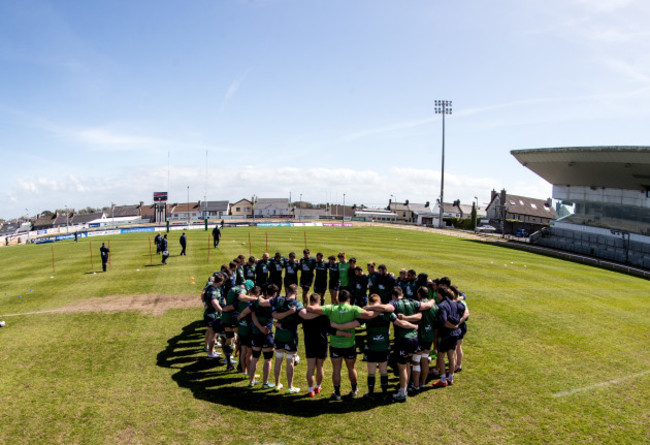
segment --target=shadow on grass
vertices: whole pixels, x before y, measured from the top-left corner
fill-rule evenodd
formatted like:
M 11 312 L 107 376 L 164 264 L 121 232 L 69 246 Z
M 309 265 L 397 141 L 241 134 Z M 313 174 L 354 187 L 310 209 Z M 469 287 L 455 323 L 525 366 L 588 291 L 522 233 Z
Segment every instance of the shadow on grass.
M 180 387 L 190 389 L 196 399 L 249 411 L 281 414 L 298 417 L 312 417 L 329 413 L 343 413 L 367 411 L 378 406 L 378 402 L 371 402 L 361 398 L 352 400 L 334 401 L 329 400 L 329 394 L 323 393 L 314 399 L 308 398 L 305 390 L 296 395 L 287 395 L 283 392 L 277 394 L 271 390 L 262 390 L 259 385 L 254 389 L 246 388 L 247 382 L 241 378 L 241 373 L 225 372 L 225 365 L 220 359 L 208 359 L 203 352 L 205 326 L 202 321 L 196 321 L 184 327 L 181 333 L 168 340 L 168 346 L 157 355 L 157 366 L 178 370 L 171 377 Z M 296 369 L 298 378 L 303 377 L 306 364 L 304 360 Z M 258 364 L 258 372 L 261 372 L 262 360 Z M 341 377 L 346 378 L 345 369 Z M 197 357 L 198 352 L 201 356 Z

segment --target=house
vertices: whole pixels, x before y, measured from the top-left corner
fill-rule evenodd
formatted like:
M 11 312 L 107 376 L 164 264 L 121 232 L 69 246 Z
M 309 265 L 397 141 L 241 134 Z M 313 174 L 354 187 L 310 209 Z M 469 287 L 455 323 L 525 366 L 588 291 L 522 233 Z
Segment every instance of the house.
M 361 208 L 355 210 L 354 216 L 358 218 L 365 218 L 367 222 L 369 220 L 375 222 L 396 222 L 396 213 L 389 210 L 376 208 Z
M 55 219 L 56 219 L 56 214 L 44 213 L 45 214 L 40 214 L 34 222 L 33 226 L 33 230 L 44 230 L 53 228 Z
M 394 212 L 396 215 L 396 222 L 412 222 L 412 214 L 411 210 L 409 206 L 409 201 L 407 200 L 403 203 L 398 202 L 394 202 L 390 199 L 388 205 L 387 210 Z
M 244 218 L 252 216 L 253 212 L 253 205 L 252 201 L 244 198 L 237 201 L 230 205 L 230 215 L 235 216 L 243 217 Z
M 104 212 L 100 212 L 96 213 L 76 214 L 72 216 L 70 224 L 73 225 L 79 225 L 88 227 L 90 223 L 91 224 L 100 224 L 106 220 L 106 216 Z
M 229 214 L 230 207 L 230 203 L 226 200 L 227 201 L 207 201 L 199 202 L 200 206 L 201 217 L 210 219 L 221 218 Z
M 188 203 L 181 203 L 173 204 L 172 210 L 168 215 L 168 220 L 195 220 L 201 218 L 201 210 L 199 202 L 192 202 Z
M 526 197 L 517 195 L 507 194 L 505 189 L 499 193 L 494 190 L 491 193 L 491 200 L 486 209 L 487 218 L 493 221 L 498 221 L 503 220 L 505 214 L 505 220 L 519 221 L 523 223 L 540 224 L 548 225 L 553 218 L 553 211 L 549 200 Z
M 268 217 L 291 216 L 292 212 L 289 208 L 289 198 L 257 198 L 254 207 L 254 213 L 256 217 Z

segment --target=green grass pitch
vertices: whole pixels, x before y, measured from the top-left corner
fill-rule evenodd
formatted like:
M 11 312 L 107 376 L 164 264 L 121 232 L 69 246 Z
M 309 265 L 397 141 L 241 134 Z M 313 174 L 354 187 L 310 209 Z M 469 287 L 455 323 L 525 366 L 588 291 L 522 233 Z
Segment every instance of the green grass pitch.
M 0 318 L 8 324 L 0 330 L 0 444 L 39 443 L 224 443 L 467 443 L 641 443 L 650 441 L 650 282 L 619 273 L 475 241 L 424 232 L 377 227 L 307 228 L 225 228 L 220 249 L 210 249 L 209 231 L 188 231 L 188 257 L 179 257 L 178 231 L 170 232 L 170 264 L 162 267 L 155 251 L 150 265 L 149 240 L 154 234 L 133 234 L 0 249 Z M 246 382 L 204 358 L 199 293 L 208 275 L 238 254 L 295 251 L 299 258 L 306 242 L 311 251 L 328 255 L 343 251 L 362 265 L 372 260 L 396 273 L 402 266 L 437 277 L 447 275 L 467 294 L 470 311 L 463 369 L 453 387 L 426 391 L 401 404 L 378 404 L 359 399 L 340 402 L 326 400 L 332 391 L 330 367 L 327 363 L 323 394 L 313 399 L 306 398 L 305 361 L 297 365 L 295 382 L 303 391 L 293 396 L 246 388 Z M 160 295 L 196 296 L 196 307 L 173 308 L 161 313 L 130 311 L 57 311 L 86 301 L 97 302 L 136 295 L 153 298 Z M 111 242 L 111 263 L 107 274 L 100 273 L 99 248 L 102 241 Z M 366 363 L 357 361 L 361 394 L 366 390 Z M 342 393 L 350 390 L 344 370 Z

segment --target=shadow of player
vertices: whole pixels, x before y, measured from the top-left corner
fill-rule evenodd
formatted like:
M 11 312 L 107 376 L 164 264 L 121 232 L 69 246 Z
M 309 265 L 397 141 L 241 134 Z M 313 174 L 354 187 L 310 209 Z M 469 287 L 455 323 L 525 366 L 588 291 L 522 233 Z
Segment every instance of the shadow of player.
M 313 417 L 323 414 L 357 412 L 366 411 L 381 405 L 362 398 L 352 400 L 332 401 L 325 394 L 313 399 L 306 397 L 306 391 L 296 395 L 287 395 L 269 390 L 262 390 L 259 385 L 254 389 L 247 388 L 248 381 L 242 379 L 239 373 L 226 372 L 224 363 L 218 359 L 210 359 L 204 356 L 204 336 L 205 328 L 202 321 L 195 321 L 182 328 L 181 333 L 169 339 L 167 347 L 157 355 L 157 366 L 178 370 L 171 377 L 181 387 L 191 390 L 195 398 L 217 404 L 235 407 L 242 410 L 281 414 L 298 417 Z M 259 361 L 258 370 L 262 367 Z

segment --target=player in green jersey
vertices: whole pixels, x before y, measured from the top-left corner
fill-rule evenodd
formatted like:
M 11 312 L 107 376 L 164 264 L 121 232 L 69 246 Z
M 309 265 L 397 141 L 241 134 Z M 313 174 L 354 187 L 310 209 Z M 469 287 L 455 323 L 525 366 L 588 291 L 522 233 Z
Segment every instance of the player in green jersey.
M 340 290 L 344 289 L 348 291 L 351 291 L 350 287 L 349 272 L 350 265 L 347 261 L 345 252 L 339 252 L 337 256 L 338 260 L 339 280 L 339 288 Z
M 357 374 L 355 369 L 356 355 L 354 329 L 349 329 L 350 337 L 345 337 L 333 334 L 330 338 L 330 358 L 332 362 L 333 371 L 332 376 L 333 385 L 335 390 L 332 396 L 333 400 L 341 400 L 340 386 L 341 380 L 341 371 L 343 360 L 345 360 L 349 379 L 352 386 L 350 397 L 355 398 L 358 394 Z M 353 306 L 348 303 L 350 298 L 350 293 L 344 290 L 338 294 L 339 303 L 322 307 L 316 306 L 309 306 L 307 310 L 313 313 L 325 315 L 333 322 L 343 324 L 359 318 L 363 319 L 367 319 L 373 316 L 373 314 L 357 306 Z
M 379 368 L 381 388 L 384 401 L 388 399 L 388 374 L 387 369 L 390 350 L 390 324 L 393 323 L 398 327 L 406 329 L 417 329 L 417 326 L 404 320 L 399 320 L 394 313 L 384 312 L 374 312 L 374 316 L 366 321 L 367 337 L 367 349 L 366 353 L 367 357 L 368 377 L 367 376 L 368 392 L 364 395 L 373 401 L 377 367 Z M 359 327 L 362 322 L 358 319 L 344 324 L 331 323 L 331 327 L 339 329 L 346 329 Z M 372 294 L 369 298 L 369 304 L 373 305 L 382 303 L 379 294 Z
M 258 383 L 255 379 L 255 373 L 258 360 L 262 354 L 264 358 L 263 373 L 263 389 L 273 388 L 275 385 L 268 382 L 271 368 L 271 362 L 273 355 L 272 312 L 270 305 L 261 306 L 260 303 L 277 296 L 278 292 L 277 286 L 270 284 L 263 292 L 263 296 L 257 300 L 250 303 L 248 307 L 239 315 L 240 319 L 250 314 L 253 322 L 251 329 L 253 337 L 252 340 L 252 359 L 248 370 L 249 378 L 249 387 L 252 388 Z
M 241 369 L 244 377 L 248 379 L 248 373 L 252 357 L 252 318 L 249 313 L 245 316 L 238 318 L 237 336 L 239 347 L 240 353 L 239 353 Z M 241 298 L 237 301 L 238 311 L 240 314 L 246 310 L 252 301 L 256 301 L 261 294 L 261 289 L 256 286 L 248 291 L 248 297 L 252 300 Z
M 417 325 L 413 328 L 407 328 L 396 327 L 395 338 L 395 349 L 397 354 L 397 358 L 400 381 L 400 386 L 398 391 L 394 396 L 395 400 L 403 402 L 407 400 L 407 387 L 411 373 L 415 381 L 419 381 L 420 377 L 420 355 L 415 353 L 418 346 L 418 340 Z M 366 309 L 371 311 L 390 312 L 395 312 L 399 320 L 404 320 L 410 323 L 418 323 L 423 315 L 419 312 L 428 309 L 434 305 L 433 301 L 422 303 L 418 301 L 403 298 L 402 290 L 398 287 L 394 287 L 391 293 L 392 299 L 388 304 L 372 305 L 367 306 Z M 412 368 L 408 365 L 411 364 Z
M 272 315 L 274 319 L 279 321 L 274 323 L 276 328 L 274 337 L 275 357 L 274 375 L 275 379 L 275 390 L 279 391 L 284 387 L 280 382 L 280 376 L 282 368 L 283 360 L 286 356 L 286 374 L 288 387 L 286 392 L 293 395 L 301 390 L 293 386 L 294 370 L 294 359 L 297 353 L 298 343 L 298 339 L 297 326 L 300 320 L 298 314 L 303 308 L 302 303 L 296 299 L 298 291 L 297 284 L 292 284 L 287 287 L 287 297 L 278 296 L 266 301 L 259 303 L 263 306 L 267 304 L 273 309 Z
M 225 304 L 223 308 L 222 322 L 224 326 L 226 340 L 222 346 L 227 363 L 227 371 L 231 371 L 235 369 L 231 357 L 233 351 L 233 347 L 235 334 L 238 324 L 239 307 L 238 302 L 243 301 L 250 302 L 258 299 L 247 295 L 247 291 L 254 287 L 253 281 L 246 281 L 244 284 L 231 288 L 226 297 Z
M 430 308 L 422 311 L 422 318 L 418 325 L 418 349 L 415 353 L 420 355 L 420 362 L 421 372 L 419 381 L 412 380 L 415 391 L 425 388 L 427 379 L 429 372 L 430 362 L 429 358 L 432 346 L 436 344 L 437 338 L 437 319 L 438 307 L 436 303 Z M 418 300 L 422 303 L 429 302 L 429 288 L 423 286 L 418 288 L 417 295 Z
M 216 335 L 222 331 L 221 324 L 221 316 L 222 308 L 220 304 L 221 294 L 220 287 L 224 280 L 223 276 L 220 274 L 216 276 L 211 276 L 208 284 L 202 293 L 202 300 L 204 307 L 204 319 L 206 326 L 205 342 L 207 353 L 209 358 L 219 358 L 221 355 L 215 351 Z

